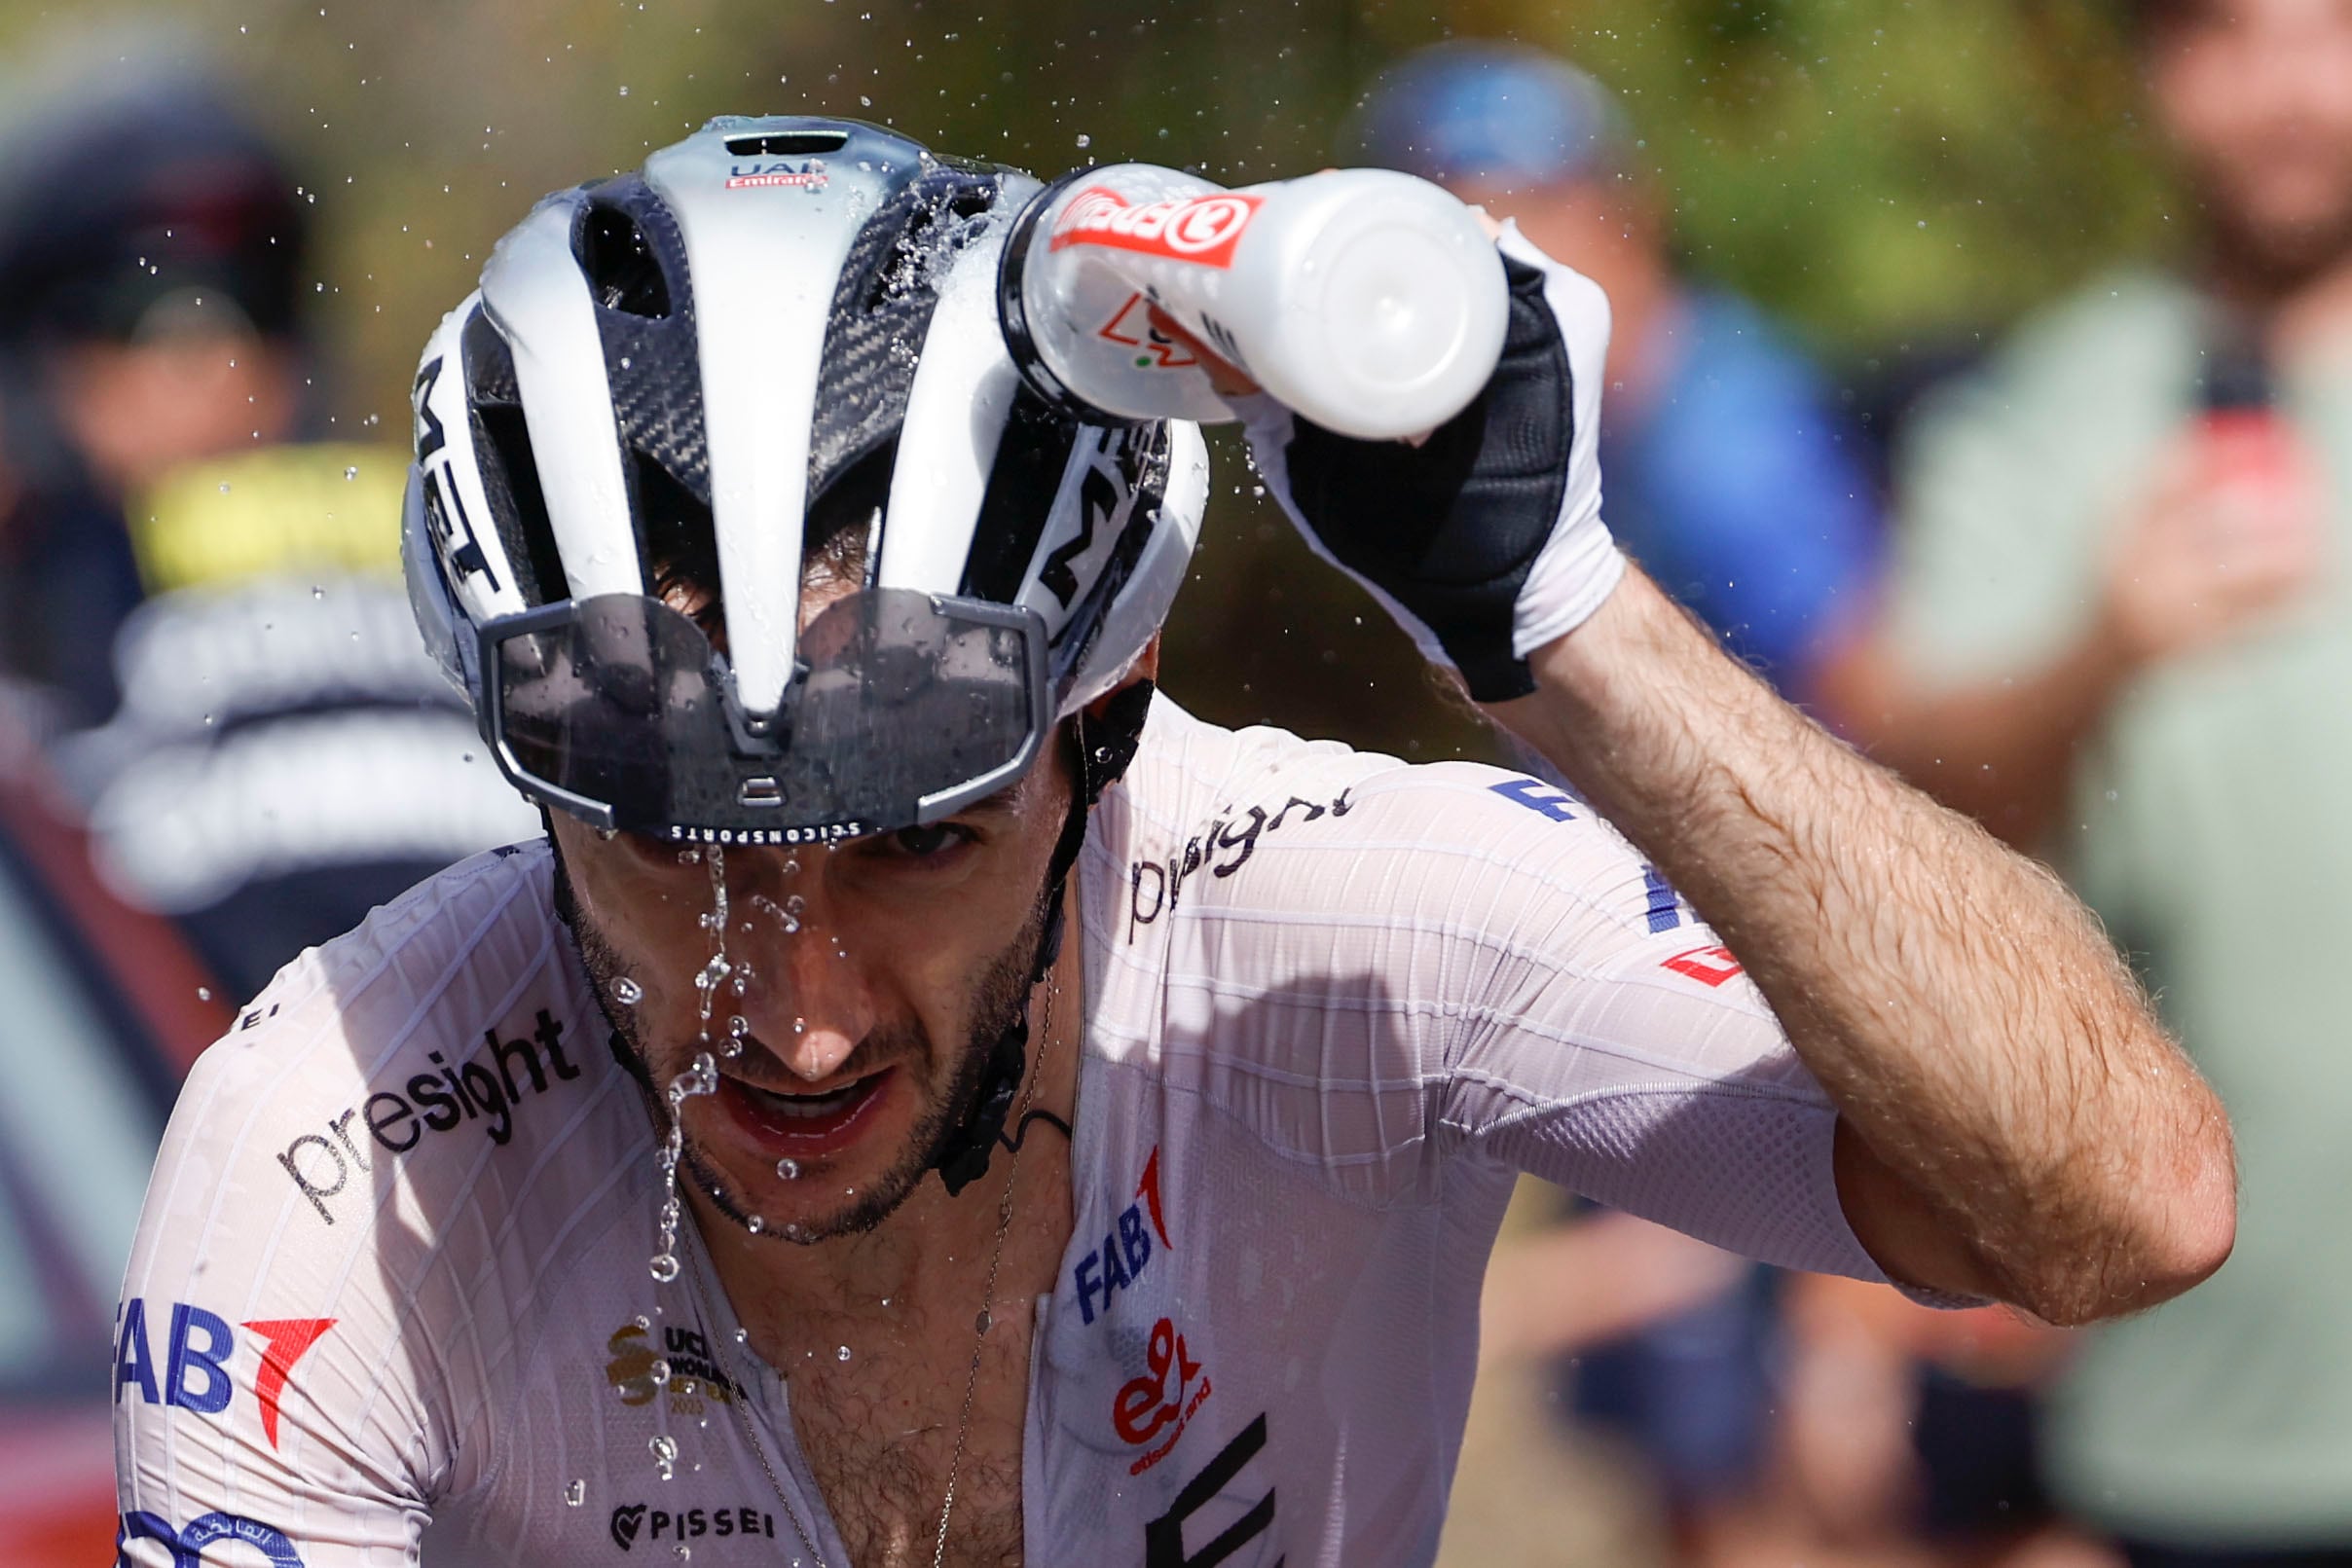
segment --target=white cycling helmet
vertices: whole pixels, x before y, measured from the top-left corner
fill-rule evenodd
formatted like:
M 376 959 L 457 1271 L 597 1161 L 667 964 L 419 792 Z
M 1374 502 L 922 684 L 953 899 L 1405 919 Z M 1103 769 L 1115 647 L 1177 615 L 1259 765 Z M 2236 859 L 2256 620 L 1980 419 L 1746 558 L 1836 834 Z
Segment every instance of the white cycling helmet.
M 889 130 L 841 119 L 720 118 L 630 173 L 549 196 L 494 249 L 475 294 L 445 318 L 426 348 L 414 390 L 416 455 L 403 524 L 411 595 L 428 645 L 467 694 L 497 765 L 529 797 L 605 827 L 718 843 L 799 843 L 896 830 L 948 816 L 1017 778 L 1060 720 L 1117 684 L 1164 619 L 1194 545 L 1208 489 L 1205 449 L 1191 423 L 1087 421 L 1050 406 L 1021 381 L 997 321 L 997 272 L 1014 215 L 1040 184 L 1012 169 L 937 157 Z M 818 614 L 804 619 L 803 574 L 816 551 L 857 573 Z M 682 579 L 713 603 L 680 606 L 664 593 Z

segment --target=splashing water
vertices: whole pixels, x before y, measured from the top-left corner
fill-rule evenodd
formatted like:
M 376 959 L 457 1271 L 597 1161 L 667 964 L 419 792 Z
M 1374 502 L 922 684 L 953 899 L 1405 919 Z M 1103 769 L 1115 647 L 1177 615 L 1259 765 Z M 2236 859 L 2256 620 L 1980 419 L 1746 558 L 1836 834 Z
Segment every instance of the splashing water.
M 699 1050 L 689 1067 L 672 1081 L 665 1094 L 670 1112 L 668 1129 L 657 1155 L 665 1193 L 659 1214 L 659 1247 L 649 1265 L 652 1278 L 664 1285 L 677 1279 L 680 1266 L 675 1247 L 681 1211 L 678 1195 L 677 1169 L 683 1153 L 682 1108 L 686 1099 L 716 1093 L 718 1083 L 717 1061 L 711 1049 L 710 1027 L 717 985 L 732 970 L 726 953 L 727 897 L 724 849 L 714 845 L 707 853 L 717 918 L 706 916 L 702 924 L 713 932 L 717 951 L 694 979 L 699 998 Z M 680 863 L 692 863 L 686 857 L 702 859 L 700 852 L 680 852 Z M 730 1056 L 741 1053 L 741 1039 L 731 1039 Z
M 735 966 L 727 955 L 727 927 L 729 915 L 729 897 L 725 878 L 724 848 L 713 845 L 709 854 L 714 908 L 699 918 L 700 927 L 713 933 L 715 951 L 705 966 L 695 975 L 694 983 L 698 996 L 699 1037 L 706 1049 L 711 1044 L 711 1026 L 718 986 L 732 974 Z M 731 1032 L 729 1056 L 739 1054 L 742 1048 L 740 1037 Z

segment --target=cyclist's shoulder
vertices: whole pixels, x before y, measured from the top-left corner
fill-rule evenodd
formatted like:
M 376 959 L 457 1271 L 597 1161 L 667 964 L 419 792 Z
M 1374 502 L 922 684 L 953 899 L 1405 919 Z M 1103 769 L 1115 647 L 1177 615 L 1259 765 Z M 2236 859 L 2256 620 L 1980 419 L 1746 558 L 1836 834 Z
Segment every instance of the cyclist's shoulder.
M 180 1096 L 158 1161 L 144 1223 L 160 1267 L 225 1247 L 293 1248 L 320 1268 L 341 1269 L 349 1258 L 406 1258 L 412 1272 L 461 1240 L 466 1258 L 494 1233 L 527 1252 L 598 1229 L 580 1222 L 612 1202 L 650 1138 L 628 1079 L 605 1045 L 599 1013 L 548 900 L 547 850 L 532 844 L 463 861 L 379 909 L 351 932 L 290 963 L 198 1063 Z
M 448 868 L 375 910 L 351 931 L 290 961 L 200 1059 L 182 1089 L 173 1120 L 174 1141 L 218 1139 L 226 1129 L 240 1142 L 283 1146 L 298 1128 L 332 1143 L 366 1139 L 371 1123 L 403 1124 L 391 1103 L 420 1073 L 441 1076 L 461 1103 L 457 1114 L 467 1120 L 493 1110 L 489 1095 L 465 1096 L 465 1062 L 476 1056 L 497 1070 L 497 1046 L 510 1035 L 559 1035 L 566 1067 L 605 1058 L 570 1038 L 585 991 L 550 901 L 550 857 L 543 840 L 484 853 Z M 428 1097 L 412 1114 L 445 1114 Z M 541 1046 L 538 1078 L 545 1080 L 549 1051 Z
M 1635 857 L 1612 827 L 1568 791 L 1522 772 L 1467 758 L 1412 761 L 1329 741 L 1309 741 L 1270 725 L 1232 730 L 1203 722 L 1164 700 L 1158 703 L 1124 787 L 1112 798 L 1101 848 L 1132 865 L 1127 879 L 1140 895 L 1153 892 L 1155 866 L 1161 882 L 1205 873 L 1204 884 L 1235 883 L 1244 866 L 1329 852 L 1356 868 L 1347 885 L 1359 892 L 1371 885 L 1367 877 L 1387 859 L 1408 866 L 1425 854 L 1452 851 L 1503 866 L 1557 878 L 1564 856 L 1612 878 Z M 1249 882 L 1264 891 L 1264 870 Z

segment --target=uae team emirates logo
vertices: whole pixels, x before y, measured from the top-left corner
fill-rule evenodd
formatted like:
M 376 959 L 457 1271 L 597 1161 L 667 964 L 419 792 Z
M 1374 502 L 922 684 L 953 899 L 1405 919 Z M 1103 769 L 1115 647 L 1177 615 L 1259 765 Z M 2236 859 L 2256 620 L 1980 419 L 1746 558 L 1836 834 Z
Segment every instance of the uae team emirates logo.
M 1057 251 L 1072 245 L 1093 245 L 1125 250 L 1222 269 L 1231 267 L 1236 244 L 1262 203 L 1262 197 L 1228 192 L 1133 204 L 1108 186 L 1088 186 L 1073 197 L 1053 225 L 1048 249 Z

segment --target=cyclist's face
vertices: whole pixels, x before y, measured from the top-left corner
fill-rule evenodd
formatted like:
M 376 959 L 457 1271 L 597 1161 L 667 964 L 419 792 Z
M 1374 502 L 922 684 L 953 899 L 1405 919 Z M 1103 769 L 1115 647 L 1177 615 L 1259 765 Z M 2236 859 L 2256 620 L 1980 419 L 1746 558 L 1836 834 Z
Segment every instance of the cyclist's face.
M 2148 70 L 2160 117 L 2225 240 L 2268 271 L 2294 275 L 2334 264 L 2352 249 L 2352 0 L 2205 0 L 2155 25 L 2149 40 Z
M 723 857 L 726 914 L 723 972 L 710 920 L 717 902 L 711 855 L 627 835 L 607 840 L 562 815 L 553 819 L 589 971 L 615 1025 L 664 1091 L 706 1049 L 717 1060 L 718 1091 L 683 1102 L 686 1164 L 680 1175 L 744 1223 L 756 1215 L 762 1231 L 806 1240 L 870 1227 L 913 1190 L 981 1068 L 986 1050 L 1021 1006 L 1041 930 L 1045 877 L 1070 798 L 1058 748 L 1018 784 L 943 824 L 817 849 L 728 849 Z

